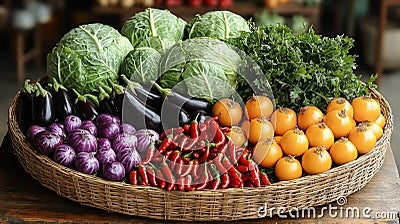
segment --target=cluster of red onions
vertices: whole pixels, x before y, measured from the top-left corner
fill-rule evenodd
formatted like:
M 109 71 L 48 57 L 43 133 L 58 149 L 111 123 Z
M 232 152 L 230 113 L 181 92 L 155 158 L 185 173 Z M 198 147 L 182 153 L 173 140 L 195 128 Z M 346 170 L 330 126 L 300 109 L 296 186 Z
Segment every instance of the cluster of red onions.
M 116 181 L 122 181 L 126 175 L 128 175 L 135 165 L 139 164 L 146 153 L 150 144 L 154 144 L 159 138 L 158 132 L 148 129 L 136 130 L 133 126 L 127 123 L 120 124 L 120 118 L 107 114 L 100 114 L 94 121 L 88 120 L 82 121 L 78 116 L 72 115 L 66 117 L 63 123 L 54 123 L 46 127 L 34 125 L 29 128 L 26 135 L 27 140 L 33 145 L 37 152 L 48 156 L 58 163 L 65 166 L 87 174 L 95 174 L 102 177 L 107 180 Z

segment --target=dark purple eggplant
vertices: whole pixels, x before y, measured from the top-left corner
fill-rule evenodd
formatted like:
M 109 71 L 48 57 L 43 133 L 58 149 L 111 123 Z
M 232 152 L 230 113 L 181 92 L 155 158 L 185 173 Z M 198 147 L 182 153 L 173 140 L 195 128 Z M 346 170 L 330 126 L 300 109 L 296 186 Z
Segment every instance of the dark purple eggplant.
M 98 110 L 93 98 L 91 99 L 88 98 L 89 95 L 82 95 L 79 93 L 74 89 L 73 88 L 74 94 L 75 92 L 76 97 L 74 105 L 76 113 L 82 120 L 95 120 L 98 115 Z
M 140 102 L 140 100 L 133 95 L 128 91 L 125 93 L 126 99 L 125 99 L 123 115 L 124 122 L 132 124 L 136 129 L 142 129 L 146 128 L 156 130 L 154 131 L 159 132 L 162 130 L 161 119 L 160 115 L 155 111 L 150 109 Z
M 55 113 L 53 102 L 51 94 L 47 91 L 37 82 L 35 85 L 35 92 L 33 96 L 32 103 L 32 119 L 34 124 L 37 124 L 41 126 L 47 126 L 54 122 L 56 118 Z
M 69 115 L 75 114 L 74 113 L 73 104 L 67 88 L 57 82 L 55 78 L 52 78 L 49 83 L 48 88 L 53 98 L 54 107 L 56 118 L 60 121 L 64 121 L 65 118 Z
M 117 115 L 120 117 L 122 117 L 122 108 L 125 92 L 125 88 L 122 86 L 118 84 L 116 84 L 111 81 L 109 81 L 109 83 L 112 87 L 112 91 L 111 96 L 112 101 L 113 101 L 117 111 Z
M 198 98 L 185 96 L 172 90 L 173 89 L 163 88 L 157 84 L 158 83 L 153 82 L 154 87 L 157 89 L 164 98 L 164 100 L 183 108 L 186 111 L 191 114 L 192 113 L 198 110 L 203 110 L 207 113 L 211 112 L 212 104 L 206 100 Z
M 182 108 L 168 101 L 164 101 L 161 112 L 162 123 L 164 131 L 165 130 L 170 128 L 174 128 L 181 127 L 185 124 L 187 124 L 191 121 L 189 116 L 187 112 Z
M 20 93 L 18 104 L 18 122 L 19 126 L 23 133 L 25 133 L 28 128 L 32 125 L 32 101 L 33 97 L 34 85 L 30 83 L 30 79 L 26 79 L 24 83 L 23 87 Z
M 163 97 L 157 92 L 151 92 L 150 89 L 152 88 L 145 88 L 139 84 L 131 81 L 127 79 L 126 75 L 121 75 L 122 80 L 126 83 L 126 88 L 129 88 L 130 92 L 136 96 L 142 103 L 142 104 L 150 106 L 155 109 L 159 111 L 161 110 L 161 106 L 163 102 Z
M 99 89 L 99 94 L 98 98 L 99 104 L 99 112 L 101 113 L 105 113 L 115 115 L 117 115 L 117 110 L 116 106 L 108 93 L 100 86 Z

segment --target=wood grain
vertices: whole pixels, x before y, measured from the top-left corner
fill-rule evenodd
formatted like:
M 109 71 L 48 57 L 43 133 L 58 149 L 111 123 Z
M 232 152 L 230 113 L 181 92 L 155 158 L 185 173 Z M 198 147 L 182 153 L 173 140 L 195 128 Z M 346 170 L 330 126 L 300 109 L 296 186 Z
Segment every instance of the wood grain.
M 94 208 L 86 207 L 59 196 L 55 193 L 42 186 L 25 172 L 15 156 L 12 154 L 11 143 L 11 139 L 7 133 L 0 148 L 0 222 L 13 223 L 42 222 L 46 223 L 50 222 L 59 223 L 126 223 L 130 222 L 137 223 L 169 223 L 172 221 L 156 220 L 113 213 Z M 330 206 L 336 206 L 338 213 L 342 207 L 344 215 L 347 208 L 359 208 L 357 209 L 371 208 L 370 216 L 374 216 L 376 212 L 390 212 L 393 217 L 389 217 L 384 219 L 376 219 L 364 217 L 360 217 L 355 219 L 343 217 L 331 217 L 326 209 L 329 205 L 321 206 L 317 209 L 318 214 L 321 214 L 321 209 L 324 209 L 324 215 L 320 218 L 306 217 L 301 219 L 285 218 L 280 218 L 277 216 L 255 220 L 242 220 L 231 223 L 317 223 L 378 223 L 382 222 L 399 223 L 399 217 L 392 215 L 400 213 L 400 180 L 394 160 L 392 150 L 388 149 L 386 154 L 385 161 L 381 169 L 366 186 L 359 191 L 351 195 L 347 199 L 347 204 L 341 207 L 335 203 Z

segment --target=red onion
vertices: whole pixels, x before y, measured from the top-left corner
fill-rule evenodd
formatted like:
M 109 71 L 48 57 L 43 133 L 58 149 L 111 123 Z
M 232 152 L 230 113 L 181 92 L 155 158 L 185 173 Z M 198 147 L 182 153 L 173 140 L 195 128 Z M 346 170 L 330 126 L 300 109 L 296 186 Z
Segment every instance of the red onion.
M 81 152 L 77 154 L 74 161 L 75 168 L 76 170 L 86 174 L 94 174 L 98 171 L 100 167 L 99 162 L 94 155 L 96 153 Z
M 117 152 L 125 148 L 136 148 L 137 144 L 137 138 L 135 135 L 131 135 L 122 133 L 120 133 L 116 135 L 112 141 L 112 148 Z
M 112 123 L 107 123 L 100 126 L 99 125 L 98 133 L 99 137 L 104 137 L 112 139 L 114 136 L 120 132 L 119 125 L 120 124 Z
M 33 125 L 29 127 L 27 131 L 26 136 L 27 140 L 31 143 L 33 143 L 34 139 L 35 136 L 39 133 L 46 130 L 46 128 L 38 125 Z
M 107 138 L 99 138 L 98 140 L 97 138 L 98 150 L 107 149 L 111 149 L 111 143 L 109 139 Z
M 125 148 L 117 152 L 117 160 L 121 162 L 124 165 L 126 173 L 130 173 L 130 172 L 134 167 L 135 165 L 139 164 L 142 160 L 140 155 L 135 148 Z
M 74 130 L 79 128 L 81 125 L 82 121 L 78 116 L 72 115 L 70 115 L 66 117 L 64 121 L 64 126 L 67 133 L 74 131 Z
M 97 141 L 96 137 L 89 133 L 89 131 L 82 129 L 77 129 L 69 134 L 68 137 L 68 142 L 70 146 L 74 148 L 76 152 L 96 152 L 97 150 Z
M 125 176 L 125 169 L 122 163 L 121 163 L 117 161 L 114 162 L 105 164 L 103 167 L 102 172 L 104 179 L 112 181 L 121 181 Z
M 106 149 L 101 149 L 96 153 L 96 157 L 100 163 L 100 165 L 104 165 L 108 163 L 112 163 L 112 162 L 116 161 L 116 154 L 114 150 L 110 148 Z
M 53 160 L 58 163 L 67 167 L 71 167 L 71 165 L 72 165 L 76 155 L 74 149 L 70 146 L 65 144 L 61 144 L 63 145 L 60 145 L 56 148 L 53 156 Z
M 50 154 L 54 152 L 55 148 L 63 143 L 63 141 L 61 137 L 48 131 L 43 131 L 39 133 L 34 137 L 34 146 L 36 150 L 42 154 Z
M 65 137 L 65 133 L 63 124 L 55 123 L 50 124 L 47 128 L 47 130 L 57 135 L 59 135 L 59 136 L 64 138 Z
M 138 152 L 142 155 L 146 153 L 148 148 L 151 143 L 154 144 L 155 144 L 156 140 L 159 140 L 159 134 L 153 130 L 149 129 L 141 129 L 136 132 L 137 142 L 137 146 L 136 148 Z
M 80 127 L 82 129 L 84 129 L 90 132 L 92 135 L 97 136 L 97 132 L 98 132 L 96 125 L 90 120 L 87 120 L 83 121 Z
M 120 132 L 123 133 L 133 135 L 136 133 L 136 129 L 130 124 L 128 123 L 124 123 L 120 125 Z

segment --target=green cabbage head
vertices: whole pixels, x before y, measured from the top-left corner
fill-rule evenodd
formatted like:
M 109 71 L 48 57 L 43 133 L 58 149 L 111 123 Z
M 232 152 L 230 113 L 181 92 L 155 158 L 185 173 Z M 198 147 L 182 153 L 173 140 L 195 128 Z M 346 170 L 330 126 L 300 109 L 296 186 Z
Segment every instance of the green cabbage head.
M 98 23 L 93 23 L 79 26 L 66 33 L 47 56 L 47 73 L 49 77 L 53 77 L 62 84 L 68 88 L 73 88 L 82 94 L 97 92 L 100 84 L 107 84 L 107 78 L 116 82 L 118 78 L 120 65 L 125 57 L 133 48 L 128 39 L 120 34 L 119 32 L 110 26 Z
M 215 38 L 222 40 L 226 40 L 230 38 L 240 37 L 241 32 L 250 32 L 249 24 L 244 18 L 236 14 L 229 11 L 211 11 L 202 15 L 198 15 L 189 23 L 188 28 L 188 38 L 204 37 L 208 37 Z

